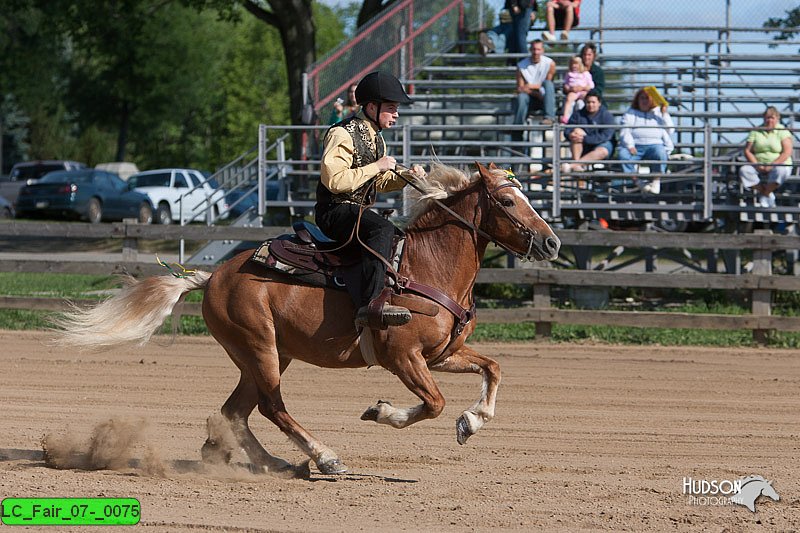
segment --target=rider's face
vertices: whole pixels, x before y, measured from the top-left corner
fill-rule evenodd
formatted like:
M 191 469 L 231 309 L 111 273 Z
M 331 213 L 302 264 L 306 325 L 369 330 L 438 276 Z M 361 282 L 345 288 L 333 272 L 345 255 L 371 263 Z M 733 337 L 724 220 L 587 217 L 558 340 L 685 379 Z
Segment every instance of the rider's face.
M 399 116 L 398 109 L 398 104 L 393 102 L 387 102 L 380 105 L 380 115 L 378 119 L 381 129 L 387 129 L 393 127 L 396 123 Z M 375 104 L 375 110 L 377 110 L 377 105 Z

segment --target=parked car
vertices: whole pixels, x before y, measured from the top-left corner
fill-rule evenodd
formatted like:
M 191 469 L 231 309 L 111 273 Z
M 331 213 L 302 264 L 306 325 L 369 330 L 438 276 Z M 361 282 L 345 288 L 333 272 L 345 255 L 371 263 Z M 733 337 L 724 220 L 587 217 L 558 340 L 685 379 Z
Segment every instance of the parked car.
M 207 180 L 199 170 L 174 168 L 145 171 L 134 175 L 129 178 L 128 183 L 133 190 L 147 194 L 156 208 L 155 222 L 162 224 L 167 224 L 180 221 L 181 213 L 185 222 L 197 221 L 201 222 L 207 220 L 206 215 L 209 204 L 214 211 L 214 218 L 227 218 L 227 204 L 222 190 L 215 189 Z
M 234 189 L 228 190 L 225 195 L 226 202 L 230 208 L 230 218 L 237 218 L 246 212 L 252 209 L 257 209 L 258 199 L 258 194 L 256 188 L 256 182 L 250 182 Z M 274 201 L 278 199 L 279 185 L 275 180 L 270 180 L 266 182 L 266 201 Z
M 12 204 L 7 200 L 4 197 L 0 196 L 0 219 L 9 219 L 14 218 L 15 214 L 15 210 Z
M 86 168 L 85 164 L 76 161 L 56 160 L 38 160 L 18 163 L 13 166 L 7 179 L 0 181 L 0 196 L 4 197 L 12 204 L 16 202 L 19 192 L 24 186 L 38 179 L 49 172 L 59 170 L 72 170 Z
M 21 190 L 17 202 L 17 213 L 19 217 L 55 216 L 84 218 L 93 223 L 97 223 L 103 220 L 120 220 L 124 218 L 136 218 L 141 223 L 147 224 L 153 221 L 154 206 L 146 194 L 130 190 L 127 184 L 116 175 L 105 171 L 90 169 L 69 171 L 58 171 L 49 173 Z
M 116 174 L 125 181 L 127 181 L 131 175 L 141 172 L 140 171 L 136 164 L 129 162 L 109 162 L 107 163 L 102 163 L 95 165 L 95 169 L 102 170 Z

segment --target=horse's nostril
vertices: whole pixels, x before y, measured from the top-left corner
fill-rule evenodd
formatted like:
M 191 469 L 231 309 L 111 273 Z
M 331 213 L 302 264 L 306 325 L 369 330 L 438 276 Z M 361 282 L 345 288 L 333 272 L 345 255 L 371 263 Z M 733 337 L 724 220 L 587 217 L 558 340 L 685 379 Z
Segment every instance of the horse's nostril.
M 557 240 L 552 237 L 547 237 L 543 243 L 543 247 L 545 251 L 551 255 L 558 251 L 559 245 Z

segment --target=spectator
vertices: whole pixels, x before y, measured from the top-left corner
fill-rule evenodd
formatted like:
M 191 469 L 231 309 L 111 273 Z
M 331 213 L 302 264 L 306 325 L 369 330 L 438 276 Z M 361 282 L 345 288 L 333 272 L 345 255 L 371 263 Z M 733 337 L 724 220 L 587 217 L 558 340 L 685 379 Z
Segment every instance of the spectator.
M 635 94 L 630 107 L 623 115 L 621 125 L 619 159 L 623 161 L 656 160 L 666 161 L 674 146 L 671 135 L 674 130 L 673 122 L 664 103 L 660 107 L 654 102 L 653 93 L 660 97 L 654 87 L 648 87 L 638 90 Z M 656 194 L 660 193 L 660 180 L 649 181 L 645 180 L 638 180 L 641 192 Z M 629 163 L 622 163 L 623 172 L 633 174 L 636 170 L 635 164 Z M 659 173 L 665 173 L 666 165 L 662 162 L 659 166 Z
M 605 79 L 603 69 L 596 63 L 597 55 L 597 50 L 595 44 L 592 42 L 586 42 L 580 50 L 580 55 L 586 69 L 592 75 L 592 79 L 594 83 L 594 89 L 599 95 L 602 101 L 605 84 Z
M 546 41 L 552 41 L 556 40 L 555 35 L 556 29 L 562 29 L 561 36 L 561 40 L 568 40 L 570 31 L 573 27 L 577 27 L 579 23 L 580 7 L 581 0 L 548 0 L 546 5 L 547 15 L 546 13 L 548 30 L 542 33 L 542 39 Z
M 594 90 L 590 90 L 585 97 L 585 107 L 574 112 L 571 116 L 569 122 L 570 127 L 565 130 L 565 136 L 569 141 L 573 159 L 580 161 L 596 161 L 608 158 L 614 152 L 614 142 L 615 130 L 611 128 L 599 128 L 591 126 L 604 125 L 612 125 L 617 124 L 613 116 L 602 102 L 599 94 Z M 562 172 L 567 173 L 574 171 L 583 172 L 586 168 L 580 163 L 573 164 L 563 163 Z
M 513 19 L 511 10 L 516 2 L 510 1 L 506 1 L 504 9 L 501 10 L 499 16 L 499 24 L 493 28 L 479 33 L 479 51 L 484 57 L 490 53 L 504 53 L 507 51 L 515 50 L 520 53 L 526 49 L 525 40 L 527 33 L 527 28 L 522 36 L 522 48 L 517 50 L 515 47 L 519 47 L 519 34 L 512 23 Z M 529 16 L 529 25 L 534 23 L 536 15 L 536 1 L 533 0 Z
M 344 119 L 356 114 L 358 112 L 359 108 L 355 98 L 355 94 L 356 84 L 351 84 L 348 89 L 348 97 L 345 103 L 342 99 L 338 98 L 333 105 L 333 109 L 328 123 L 332 125 L 337 123 Z
M 754 189 L 758 194 L 758 204 L 764 208 L 775 207 L 775 196 L 774 191 L 778 189 L 790 174 L 792 167 L 791 153 L 793 149 L 792 134 L 780 122 L 780 114 L 776 107 L 770 106 L 766 110 L 763 116 L 763 124 L 760 128 L 752 130 L 747 137 L 744 152 L 745 157 L 751 164 L 740 167 L 739 173 L 742 184 L 747 189 Z
M 512 29 L 508 46 L 510 53 L 524 53 L 527 48 L 527 33 L 531 23 L 532 14 L 536 8 L 536 0 L 506 0 L 504 6 L 510 11 L 512 20 Z
M 522 60 L 517 64 L 516 79 L 516 85 L 517 96 L 513 103 L 514 117 L 514 124 L 524 124 L 531 108 L 543 108 L 545 117 L 541 123 L 551 125 L 555 117 L 555 93 L 553 81 L 556 69 L 555 61 L 544 55 L 543 41 L 537 39 L 532 42 L 530 48 L 531 56 Z M 515 140 L 521 140 L 521 133 L 515 132 Z
M 561 121 L 564 125 L 568 122 L 572 114 L 574 104 L 578 100 L 583 100 L 589 90 L 593 89 L 594 85 L 591 74 L 585 70 L 584 65 L 580 56 L 573 56 L 570 60 L 569 69 L 564 76 L 563 90 L 566 96 Z

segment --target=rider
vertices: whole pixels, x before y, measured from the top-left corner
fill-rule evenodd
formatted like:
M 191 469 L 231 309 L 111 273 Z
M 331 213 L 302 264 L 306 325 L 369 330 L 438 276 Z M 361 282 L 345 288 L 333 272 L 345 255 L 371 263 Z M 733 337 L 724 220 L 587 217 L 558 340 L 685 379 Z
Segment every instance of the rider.
M 325 234 L 341 244 L 352 238 L 352 242 L 361 242 L 389 261 L 392 250 L 392 240 L 397 229 L 391 222 L 369 209 L 364 209 L 360 220 L 358 240 L 353 234 L 362 205 L 374 203 L 376 191 L 385 192 L 401 189 L 407 183 L 392 172 L 396 165 L 396 159 L 386 154 L 386 145 L 380 131 L 395 125 L 398 117 L 398 105 L 412 102 L 397 78 L 388 73 L 377 71 L 366 75 L 357 85 L 355 95 L 361 110 L 355 115 L 332 126 L 325 135 L 315 214 L 316 223 Z M 357 309 L 355 320 L 356 327 L 369 325 L 369 303 L 380 294 L 385 285 L 386 264 L 367 250 L 362 250 L 362 266 L 359 286 L 347 286 Z M 386 304 L 381 309 L 381 320 L 385 326 L 403 325 L 412 319 L 409 310 L 403 307 Z M 415 166 L 412 172 L 402 171 L 407 178 L 425 173 L 420 166 Z

